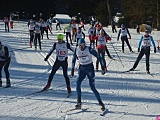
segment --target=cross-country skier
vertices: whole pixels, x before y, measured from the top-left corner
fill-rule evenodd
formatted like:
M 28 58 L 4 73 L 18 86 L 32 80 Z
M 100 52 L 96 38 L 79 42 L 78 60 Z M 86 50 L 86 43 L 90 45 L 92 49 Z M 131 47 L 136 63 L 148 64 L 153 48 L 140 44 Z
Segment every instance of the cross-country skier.
M 128 40 L 127 33 L 129 35 L 129 39 L 131 39 L 131 36 L 129 32 L 128 27 L 127 29 L 123 23 L 121 26 L 121 30 L 120 28 L 118 35 L 117 40 L 118 41 L 121 34 L 122 47 L 122 51 L 124 54 L 124 42 L 126 42 L 127 46 L 128 46 L 130 51 L 133 52 Z
M 64 35 L 66 32 L 66 37 L 67 43 L 70 38 L 70 44 L 73 45 L 71 37 L 71 33 L 72 29 L 71 23 L 68 24 L 70 25 L 67 25 L 64 29 Z
M 139 42 L 138 47 L 138 52 L 140 52 L 138 56 L 136 61 L 135 62 L 133 66 L 134 67 L 129 70 L 132 71 L 137 67 L 137 66 L 139 62 L 145 53 L 146 59 L 146 71 L 149 75 L 150 74 L 149 63 L 150 54 L 150 50 L 151 42 L 154 48 L 154 53 L 156 53 L 156 46 L 152 36 L 148 34 L 151 32 L 148 30 L 146 30 L 145 33 L 146 34 L 142 36 Z M 140 49 L 141 46 L 141 51 Z
M 98 99 L 99 105 L 100 105 L 102 110 L 106 109 L 105 108 L 105 105 L 103 103 L 101 99 L 98 91 L 96 90 L 95 85 L 95 75 L 93 63 L 92 59 L 92 55 L 93 55 L 100 61 L 102 69 L 102 74 L 105 74 L 104 67 L 103 63 L 100 56 L 98 54 L 94 49 L 90 47 L 85 45 L 85 41 L 82 37 L 81 39 L 79 39 L 77 48 L 76 49 L 73 56 L 72 63 L 72 67 L 71 76 L 75 75 L 74 74 L 74 70 L 76 59 L 80 60 L 79 61 L 79 65 L 78 76 L 76 85 L 77 97 L 77 102 L 76 109 L 81 109 L 81 84 L 82 82 L 85 78 L 87 76 L 89 80 L 89 84 L 96 97 L 97 101 Z
M 60 20 L 56 18 L 55 20 L 56 24 L 56 30 L 58 30 L 58 26 L 61 31 Z
M 104 70 L 107 71 L 107 69 L 105 57 L 105 52 L 107 51 L 108 56 L 111 58 L 113 57 L 111 57 L 106 45 L 107 41 L 107 37 L 105 32 L 102 28 L 100 31 L 100 35 L 97 36 L 96 45 L 99 56 L 101 56 L 104 64 Z M 97 58 L 96 65 L 96 69 L 98 72 L 98 67 L 99 61 Z
M 85 39 L 85 35 L 81 28 L 79 26 L 78 29 L 76 33 L 75 34 L 75 39 L 77 42 L 78 44 L 78 40 L 81 38 Z
M 40 51 L 41 49 L 41 31 L 40 27 L 41 27 L 40 23 L 37 22 L 35 25 L 35 31 L 34 29 L 35 36 L 34 41 L 35 49 L 37 49 L 37 41 L 38 39 L 39 47 Z
M 34 38 L 34 32 L 35 26 L 35 22 L 32 18 L 29 22 L 28 20 L 28 26 L 30 37 L 30 41 L 29 44 L 31 48 L 32 46 L 32 45 Z
M 77 31 L 77 26 L 75 20 L 72 19 L 71 21 L 72 31 L 72 42 L 74 39 L 75 34 Z
M 56 61 L 55 61 L 48 79 L 47 85 L 43 88 L 43 91 L 48 90 L 50 87 L 53 77 L 58 69 L 59 69 L 61 66 L 63 70 L 63 74 L 66 82 L 67 88 L 68 93 L 71 93 L 70 81 L 69 77 L 67 73 L 68 65 L 68 60 L 67 62 L 68 56 L 68 49 L 69 49 L 74 52 L 74 50 L 70 45 L 70 44 L 64 41 L 63 40 L 63 36 L 62 34 L 58 34 L 57 36 L 58 42 L 56 42 L 54 43 L 52 48 L 44 60 L 47 61 L 47 60 L 54 50 L 56 50 Z
M 95 37 L 94 33 L 95 29 L 94 24 L 91 24 L 91 26 L 88 30 L 89 37 L 90 45 L 91 47 L 92 45 L 94 49 L 95 47 L 95 38 L 93 37 Z
M 79 27 L 83 28 L 84 32 L 85 31 L 84 24 L 83 20 L 80 20 L 80 24 L 81 26 Z
M 9 21 L 8 17 L 4 17 L 3 22 L 4 20 L 5 27 L 5 31 L 8 32 L 9 32 Z
M 114 32 L 118 33 L 117 32 L 115 24 L 115 21 L 113 20 L 111 20 L 111 25 L 113 34 Z
M 4 70 L 6 77 L 6 87 L 10 87 L 11 85 L 10 78 L 10 74 L 8 70 L 9 64 L 10 66 L 11 57 L 9 55 L 8 47 L 6 46 L 4 46 L 1 44 L 1 40 L 0 42 L 0 87 L 2 87 L 2 69 L 4 66 Z
M 46 22 L 41 18 L 40 17 L 41 29 L 41 36 L 43 40 L 44 30 L 46 32 L 47 38 L 48 39 L 49 39 L 48 35 L 48 31 Z

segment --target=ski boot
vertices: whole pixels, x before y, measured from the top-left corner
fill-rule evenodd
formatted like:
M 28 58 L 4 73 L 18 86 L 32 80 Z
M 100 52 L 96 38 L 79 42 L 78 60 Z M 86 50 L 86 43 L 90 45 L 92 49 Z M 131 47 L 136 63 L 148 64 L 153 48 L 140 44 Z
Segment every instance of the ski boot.
M 128 71 L 134 71 L 134 68 L 132 68 Z
M 147 70 L 146 73 L 149 74 L 150 74 L 150 71 Z
M 7 79 L 6 86 L 5 88 L 11 87 L 10 79 Z
M 82 103 L 80 102 L 78 102 L 76 106 L 75 104 L 75 109 L 81 109 Z
M 101 106 L 101 110 L 104 111 L 105 109 L 105 105 L 101 102 L 98 104 Z
M 50 88 L 50 84 L 52 83 L 48 82 L 46 86 L 44 87 L 42 91 L 46 91 Z

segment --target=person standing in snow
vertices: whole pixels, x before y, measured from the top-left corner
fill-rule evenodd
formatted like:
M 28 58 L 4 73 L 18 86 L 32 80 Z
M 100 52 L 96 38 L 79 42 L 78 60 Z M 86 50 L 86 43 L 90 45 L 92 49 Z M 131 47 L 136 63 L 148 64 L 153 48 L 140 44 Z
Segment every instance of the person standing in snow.
M 107 34 L 103 28 L 102 24 L 101 26 L 100 24 L 101 23 L 99 23 L 96 28 L 94 32 L 95 37 L 94 37 L 96 41 L 96 44 L 97 44 L 98 38 L 101 34 L 101 31 L 105 32 L 103 33 L 106 38 L 106 42 L 107 40 L 111 41 L 111 37 Z M 105 48 L 107 49 L 105 49 L 107 54 L 110 59 L 113 59 L 110 54 L 108 49 L 107 46 Z M 96 46 L 97 46 L 97 45 L 96 45 Z
M 2 87 L 2 69 L 4 66 L 4 70 L 6 77 L 6 87 L 10 87 L 11 85 L 10 78 L 10 74 L 8 70 L 10 64 L 11 58 L 9 55 L 8 47 L 7 46 L 3 46 L 0 40 L 0 87 Z
M 41 31 L 40 26 L 41 28 L 40 23 L 37 22 L 35 25 L 35 29 L 34 30 L 35 36 L 34 41 L 35 49 L 37 49 L 37 41 L 38 39 L 39 47 L 40 51 L 41 49 Z
M 138 56 L 136 61 L 135 62 L 133 66 L 130 70 L 130 71 L 134 71 L 134 70 L 137 66 L 139 62 L 145 53 L 146 59 L 146 70 L 147 74 L 150 74 L 149 64 L 150 52 L 151 41 L 154 48 L 154 53 L 156 53 L 156 46 L 152 36 L 148 34 L 151 32 L 148 30 L 146 30 L 145 33 L 146 34 L 142 36 L 139 42 L 138 47 L 138 52 L 140 52 Z M 141 46 L 141 51 L 140 49 Z
M 75 39 L 77 42 L 78 44 L 78 40 L 81 38 L 85 39 L 85 35 L 81 28 L 79 26 L 78 29 L 76 33 L 75 34 Z
M 128 27 L 127 29 L 123 23 L 121 26 L 121 30 L 120 28 L 118 35 L 117 40 L 118 41 L 121 34 L 122 47 L 122 51 L 124 54 L 124 42 L 126 42 L 127 46 L 128 46 L 130 51 L 133 52 L 128 40 L 127 33 L 129 35 L 129 39 L 131 39 L 131 36 L 129 32 Z
M 12 21 L 13 16 L 11 14 L 9 18 L 10 24 L 10 28 L 13 29 L 13 19 Z
M 111 20 L 111 25 L 113 34 L 114 32 L 118 33 L 117 32 L 115 24 L 115 21 L 113 20 Z
M 69 25 L 64 28 L 64 35 L 66 32 L 66 39 L 68 44 L 68 39 L 70 39 L 70 44 L 73 45 L 71 37 L 71 33 L 72 29 L 71 23 L 69 23 Z
M 93 63 L 92 59 L 92 55 L 93 55 L 100 61 L 102 69 L 102 74 L 105 74 L 103 62 L 102 62 L 101 58 L 96 51 L 92 48 L 88 46 L 86 46 L 85 41 L 82 37 L 81 39 L 79 39 L 77 48 L 76 49 L 73 56 L 72 63 L 71 78 L 74 74 L 74 70 L 76 61 L 77 58 L 79 61 L 79 65 L 78 76 L 76 85 L 77 97 L 77 102 L 76 109 L 81 109 L 81 103 L 82 105 L 81 98 L 81 84 L 82 82 L 85 78 L 87 76 L 89 80 L 89 84 L 97 99 L 102 110 L 106 109 L 105 108 L 105 105 L 103 103 L 101 99 L 98 91 L 96 90 L 95 85 L 95 75 Z
M 95 29 L 94 24 L 91 24 L 91 26 L 88 30 L 89 37 L 90 45 L 91 47 L 92 45 L 94 49 L 95 47 L 95 42 L 94 33 Z
M 55 19 L 56 25 L 56 30 L 58 30 L 58 26 L 61 31 L 61 29 L 60 22 L 57 18 Z
M 74 50 L 70 45 L 70 44 L 65 42 L 64 40 L 63 42 L 63 36 L 62 34 L 58 34 L 57 36 L 58 42 L 56 42 L 54 43 L 52 48 L 48 54 L 45 58 L 44 61 L 47 61 L 49 57 L 55 49 L 56 51 L 56 61 L 55 61 L 48 79 L 47 85 L 43 88 L 43 91 L 48 90 L 50 87 L 53 77 L 58 69 L 59 69 L 61 66 L 63 70 L 63 74 L 66 82 L 67 88 L 68 93 L 71 93 L 70 81 L 69 77 L 67 73 L 68 65 L 68 60 L 67 62 L 68 56 L 68 49 L 69 49 L 74 52 Z
M 29 44 L 31 48 L 32 46 L 32 45 L 34 38 L 34 32 L 35 26 L 35 22 L 32 18 L 28 23 L 28 27 L 30 36 L 30 39 Z
M 72 42 L 74 40 L 75 34 L 77 31 L 77 26 L 75 20 L 72 19 L 71 21 L 72 31 Z
M 101 56 L 104 64 L 104 70 L 107 71 L 107 69 L 105 57 L 105 53 L 106 51 L 108 55 L 111 59 L 112 58 L 108 50 L 106 45 L 107 41 L 107 35 L 106 37 L 107 33 L 102 29 L 100 31 L 100 35 L 97 36 L 96 45 L 99 56 Z M 98 71 L 99 60 L 97 58 L 96 65 L 96 71 Z
M 46 32 L 47 38 L 48 39 L 49 39 L 48 35 L 48 31 L 46 22 L 41 18 L 40 17 L 41 29 L 41 36 L 43 40 L 44 30 Z
M 9 32 L 9 21 L 8 17 L 4 17 L 3 22 L 4 20 L 5 27 L 5 31 L 8 32 Z
M 81 26 L 79 27 L 83 28 L 84 32 L 85 31 L 84 24 L 83 20 L 80 20 L 80 24 Z

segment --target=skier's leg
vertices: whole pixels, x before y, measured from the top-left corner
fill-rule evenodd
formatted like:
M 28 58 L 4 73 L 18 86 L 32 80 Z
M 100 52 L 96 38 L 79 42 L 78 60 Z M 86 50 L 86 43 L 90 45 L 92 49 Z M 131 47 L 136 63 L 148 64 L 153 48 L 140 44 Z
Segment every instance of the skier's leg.
M 68 94 L 69 93 L 71 93 L 70 80 L 67 72 L 68 68 L 68 62 L 67 61 L 63 61 L 61 66 L 62 66 L 63 71 L 63 75 L 65 79 L 67 87 Z
M 150 53 L 150 49 L 148 49 L 145 51 L 146 59 L 146 70 L 149 74 L 149 69 L 150 71 L 149 66 L 150 66 L 149 63 Z
M 79 68 L 78 75 L 78 76 L 76 84 L 77 98 L 77 103 L 81 103 L 81 84 L 84 79 L 86 75 L 83 70 L 80 70 Z
M 133 70 L 136 68 L 139 62 L 143 56 L 145 51 L 146 50 L 142 49 L 141 50 L 133 66 Z
M 94 68 L 92 65 L 91 68 L 90 66 L 88 70 L 87 68 L 88 73 L 87 74 L 89 80 L 89 84 L 91 89 L 95 95 L 96 98 L 99 104 L 99 106 L 100 104 L 102 108 L 100 109 L 104 110 L 105 108 L 105 107 L 102 101 L 98 91 L 96 90 L 95 85 L 95 75 Z
M 127 45 L 128 46 L 130 51 L 132 52 L 132 49 L 129 43 L 129 40 L 127 38 L 125 41 Z
M 9 57 L 4 66 L 4 70 L 6 77 L 6 87 L 10 87 L 11 85 L 10 78 L 10 74 L 8 70 L 10 64 L 11 58 Z
M 52 81 L 53 77 L 58 69 L 59 69 L 60 65 L 60 63 L 56 60 L 52 68 L 52 70 L 49 76 L 47 84 L 43 89 L 44 90 L 45 90 L 49 89 Z

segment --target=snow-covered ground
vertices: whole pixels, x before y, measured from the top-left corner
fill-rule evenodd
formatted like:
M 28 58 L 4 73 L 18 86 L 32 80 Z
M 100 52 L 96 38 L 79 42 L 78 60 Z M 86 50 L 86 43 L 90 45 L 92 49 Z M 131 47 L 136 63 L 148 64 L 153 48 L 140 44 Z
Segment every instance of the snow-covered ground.
M 120 52 L 121 48 L 121 42 L 117 41 L 117 33 L 112 33 L 110 27 L 104 28 L 109 35 L 112 36 L 112 42 L 107 44 L 109 50 L 111 54 L 118 61 L 110 61 L 106 54 L 106 61 L 108 65 L 108 71 L 105 75 L 101 75 L 101 72 L 96 72 L 96 87 L 100 94 L 102 99 L 109 111 L 105 116 L 100 116 L 101 111 L 97 101 L 89 86 L 87 77 L 82 84 L 82 99 L 84 111 L 79 110 L 73 111 L 67 111 L 75 107 L 76 101 L 76 81 L 77 71 L 74 77 L 70 79 L 72 90 L 72 95 L 68 99 L 65 82 L 64 78 L 62 74 L 62 69 L 58 70 L 52 82 L 52 90 L 41 93 L 34 93 L 41 90 L 46 85 L 50 71 L 55 59 L 55 51 L 46 63 L 44 58 L 56 40 L 56 35 L 59 33 L 63 33 L 63 31 L 56 31 L 54 23 L 53 35 L 49 34 L 49 41 L 45 34 L 42 43 L 42 50 L 35 50 L 28 46 L 29 38 L 28 30 L 26 22 L 14 22 L 14 29 L 7 33 L 4 30 L 4 26 L 2 21 L 0 21 L 0 40 L 4 45 L 8 46 L 12 59 L 9 70 L 10 72 L 12 87 L 8 88 L 0 88 L 0 120 L 71 120 L 140 120 L 155 120 L 156 116 L 160 115 L 160 51 L 157 50 L 157 54 L 153 53 L 153 49 L 152 47 L 150 58 L 150 68 L 151 76 L 145 73 L 146 66 L 145 65 L 145 58 L 143 57 L 138 66 L 136 71 L 125 73 L 120 72 L 130 69 L 133 65 L 138 55 L 137 50 L 138 41 L 143 33 L 137 34 L 135 29 L 129 29 L 132 37 L 130 43 L 135 53 L 130 53 L 128 47 L 125 45 L 125 53 Z M 155 40 L 159 40 L 159 36 L 160 32 L 153 30 L 152 34 Z M 69 65 L 68 74 L 70 74 L 71 66 L 72 52 L 69 50 Z M 3 86 L 5 86 L 5 76 L 3 70 Z M 86 33 L 86 42 L 89 43 L 87 31 L 83 31 Z M 117 52 L 122 62 L 122 64 L 119 60 L 116 53 Z M 97 60 L 93 57 L 94 65 Z M 111 44 L 113 44 L 116 50 L 114 50 Z M 84 27 L 89 28 L 89 24 Z M 63 29 L 65 25 L 61 25 Z

